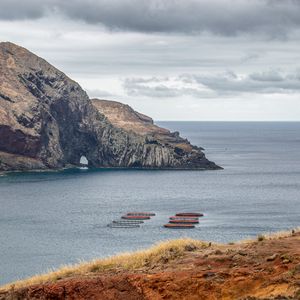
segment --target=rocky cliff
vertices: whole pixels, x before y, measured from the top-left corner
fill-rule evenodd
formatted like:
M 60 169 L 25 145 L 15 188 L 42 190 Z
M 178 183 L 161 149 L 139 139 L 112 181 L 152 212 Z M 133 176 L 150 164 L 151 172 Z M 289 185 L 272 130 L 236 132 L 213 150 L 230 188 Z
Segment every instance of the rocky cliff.
M 220 168 L 207 159 L 199 147 L 193 146 L 186 140 L 181 138 L 177 132 L 172 133 L 167 130 L 155 126 L 150 118 L 136 112 L 129 107 L 116 102 L 91 100 L 78 84 L 44 60 L 25 49 L 8 42 L 0 43 L 0 171 L 10 170 L 53 169 L 79 165 L 81 156 L 86 156 L 91 167 L 105 167 L 203 169 L 215 169 Z M 115 105 L 118 109 L 114 110 Z

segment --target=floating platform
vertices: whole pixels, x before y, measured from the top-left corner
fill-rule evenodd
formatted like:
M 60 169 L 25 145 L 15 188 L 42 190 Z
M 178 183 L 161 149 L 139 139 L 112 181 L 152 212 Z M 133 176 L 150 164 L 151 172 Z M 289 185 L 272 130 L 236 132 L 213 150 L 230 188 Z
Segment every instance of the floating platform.
M 119 224 L 141 224 L 145 222 L 142 220 L 131 220 L 119 219 L 121 220 L 116 220 L 112 221 L 112 223 Z
M 177 216 L 172 216 L 168 219 L 173 220 L 199 220 L 199 217 L 191 217 Z
M 126 216 L 149 216 L 149 217 L 157 215 L 155 213 L 145 212 L 130 212 L 126 214 L 128 215 Z
M 127 215 L 125 215 L 121 217 L 122 219 L 129 220 L 149 220 L 150 218 L 150 216 L 134 215 L 136 216 Z
M 202 217 L 205 215 L 202 213 L 190 212 L 187 212 L 183 213 L 178 213 L 174 216 L 183 217 Z
M 169 223 L 174 224 L 199 224 L 199 220 L 182 219 L 177 219 L 175 220 L 170 220 Z
M 108 224 L 107 226 L 111 228 L 138 228 L 141 226 L 138 224 L 116 224 L 112 223 L 114 224 Z
M 195 225 L 189 224 L 172 224 L 168 223 L 170 224 L 165 224 L 164 226 L 165 228 L 176 229 L 190 229 L 195 228 Z

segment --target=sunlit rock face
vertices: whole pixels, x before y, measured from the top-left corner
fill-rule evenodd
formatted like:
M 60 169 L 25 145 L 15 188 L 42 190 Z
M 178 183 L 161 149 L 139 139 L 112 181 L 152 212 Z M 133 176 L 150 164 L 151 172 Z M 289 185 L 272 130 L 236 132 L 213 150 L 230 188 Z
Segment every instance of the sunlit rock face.
M 91 101 L 79 85 L 47 62 L 25 49 L 11 43 L 0 43 L 0 170 L 22 170 L 59 168 L 77 166 L 81 165 L 80 159 L 84 156 L 88 162 L 89 167 L 164 168 L 197 169 L 215 169 L 220 168 L 208 160 L 199 147 L 193 146 L 186 140 L 181 138 L 178 133 L 171 133 L 167 130 L 155 126 L 150 118 L 134 111 L 127 106 L 118 103 L 119 110 L 123 110 L 123 121 L 134 113 L 140 120 L 140 126 L 133 125 L 134 130 L 118 125 L 116 121 L 117 117 L 113 119 L 108 107 Z

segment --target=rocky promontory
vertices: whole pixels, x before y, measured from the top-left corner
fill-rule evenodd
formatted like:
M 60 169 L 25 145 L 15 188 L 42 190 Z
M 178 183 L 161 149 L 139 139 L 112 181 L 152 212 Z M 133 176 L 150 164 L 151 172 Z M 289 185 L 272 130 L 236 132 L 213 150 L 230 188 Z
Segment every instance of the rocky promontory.
M 154 125 L 152 119 L 135 111 L 130 107 L 114 101 L 90 100 L 85 91 L 73 80 L 41 58 L 21 47 L 8 42 L 0 43 L 0 171 L 46 169 L 55 169 L 68 167 L 79 166 L 81 157 L 86 156 L 90 167 L 125 168 L 194 169 L 219 169 L 217 165 L 206 158 L 201 148 L 190 144 L 188 140 L 181 138 L 178 132 L 172 132 Z

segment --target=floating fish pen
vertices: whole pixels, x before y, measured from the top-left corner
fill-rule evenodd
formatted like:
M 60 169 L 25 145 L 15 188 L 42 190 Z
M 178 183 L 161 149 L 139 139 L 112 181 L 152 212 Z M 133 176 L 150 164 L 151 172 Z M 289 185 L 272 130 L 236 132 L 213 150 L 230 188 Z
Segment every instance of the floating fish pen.
M 199 224 L 199 217 L 202 217 L 203 215 L 202 213 L 194 212 L 182 212 L 180 213 L 176 213 L 175 216 L 173 216 L 169 217 L 169 223 L 164 225 L 165 228 L 178 229 L 190 229 L 195 228 L 195 224 Z
M 111 228 L 138 228 L 141 226 L 138 224 L 119 224 L 114 223 L 106 225 Z
M 141 224 L 145 222 L 141 220 L 131 220 L 119 219 L 121 220 L 116 220 L 112 221 L 112 223 L 121 224 Z
M 150 216 L 134 215 L 136 216 L 127 215 L 125 215 L 121 217 L 122 219 L 129 220 L 149 220 L 150 218 Z
M 128 215 L 126 216 L 149 216 L 149 217 L 157 215 L 155 213 L 143 212 L 130 212 L 126 214 Z
M 169 223 L 174 224 L 199 224 L 199 220 L 193 220 L 181 219 L 178 219 L 174 220 L 170 220 Z
M 140 224 L 143 224 L 145 220 L 150 220 L 152 216 L 155 216 L 155 213 L 145 212 L 129 212 L 118 220 L 114 220 L 109 224 L 106 226 L 113 228 L 135 228 L 140 227 Z
M 172 216 L 168 219 L 173 220 L 199 220 L 199 217 L 191 217 L 177 216 Z
M 155 216 L 155 213 L 145 212 L 130 212 L 125 215 L 123 215 L 120 219 L 116 220 L 114 220 L 109 224 L 106 226 L 113 228 L 136 228 L 140 227 L 140 225 L 144 223 L 144 220 L 148 220 L 151 219 L 151 216 Z
M 202 213 L 191 212 L 188 212 L 184 213 L 177 213 L 176 216 L 181 217 L 202 217 L 205 215 Z
M 164 226 L 165 228 L 176 229 L 190 229 L 195 228 L 195 225 L 189 224 L 172 224 L 168 223 L 170 224 L 165 224 Z

